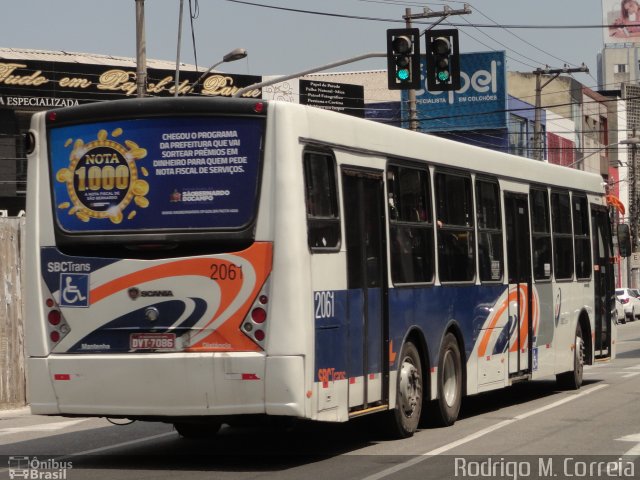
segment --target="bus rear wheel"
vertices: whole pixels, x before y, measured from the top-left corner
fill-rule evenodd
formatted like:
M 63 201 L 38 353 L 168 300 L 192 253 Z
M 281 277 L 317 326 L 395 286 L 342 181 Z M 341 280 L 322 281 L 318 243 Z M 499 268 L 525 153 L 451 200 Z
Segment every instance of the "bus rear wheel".
M 182 422 L 173 423 L 175 429 L 181 437 L 188 439 L 206 439 L 215 436 L 221 427 L 221 423 L 217 422 L 198 423 Z
M 585 359 L 585 344 L 581 326 L 580 326 L 579 322 L 576 328 L 574 354 L 574 367 L 572 371 L 562 373 L 556 376 L 556 379 L 558 383 L 563 389 L 576 390 L 581 387 L 583 380 L 583 374 Z
M 413 435 L 417 428 L 422 410 L 423 396 L 423 380 L 422 367 L 419 353 L 415 345 L 411 342 L 406 342 L 402 349 L 399 363 L 396 390 L 396 405 L 394 410 L 389 413 L 389 428 L 391 435 L 397 438 L 407 438 Z
M 439 360 L 437 372 L 437 381 L 438 395 L 437 404 L 433 410 L 434 417 L 433 420 L 436 425 L 443 426 L 449 426 L 454 424 L 457 419 L 460 410 L 462 395 L 462 363 L 460 351 L 456 338 L 452 333 L 448 333 L 445 337 L 439 355 Z

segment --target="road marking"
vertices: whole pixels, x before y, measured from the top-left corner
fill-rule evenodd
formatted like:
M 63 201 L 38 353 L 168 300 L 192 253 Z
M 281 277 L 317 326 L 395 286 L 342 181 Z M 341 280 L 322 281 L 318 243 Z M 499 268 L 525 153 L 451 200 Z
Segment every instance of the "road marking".
M 75 420 L 51 423 L 35 425 L 19 427 L 9 427 L 0 429 L 0 435 L 7 435 L 19 433 L 38 432 L 49 432 L 64 429 L 91 419 L 87 418 L 83 418 Z
M 136 444 L 169 436 L 176 436 L 178 432 L 172 431 L 163 433 L 124 442 L 84 451 L 67 454 L 54 457 L 55 461 L 62 461 L 72 459 L 77 456 L 94 454 L 108 450 L 131 445 Z M 8 471 L 8 468 L 1 468 L 0 473 Z M 68 422 L 60 422 L 64 424 Z M 89 419 L 82 419 L 83 421 Z
M 628 373 L 625 373 L 620 376 L 623 378 L 630 378 L 635 376 L 640 375 L 640 372 L 632 372 Z
M 636 445 L 626 452 L 622 456 L 634 457 L 634 459 L 640 455 L 640 433 L 638 434 L 634 434 L 623 437 L 616 439 L 618 441 L 623 441 L 636 442 Z
M 441 454 L 459 446 L 482 437 L 488 434 L 519 421 L 549 410 L 564 404 L 583 397 L 610 385 L 602 384 L 589 389 L 585 389 L 579 393 L 568 396 L 545 406 L 524 413 L 503 421 L 462 438 L 458 440 L 419 455 L 405 462 L 401 463 L 372 475 L 366 477 L 361 480 L 378 480 L 413 466 L 426 460 L 433 456 Z
M 128 441 L 117 444 L 110 445 L 89 450 L 74 453 L 66 455 L 64 458 L 67 458 L 75 456 L 87 455 L 94 454 L 108 450 L 122 447 L 145 442 L 151 440 L 162 438 L 168 436 L 176 436 L 178 435 L 176 431 L 171 431 L 163 433 Z

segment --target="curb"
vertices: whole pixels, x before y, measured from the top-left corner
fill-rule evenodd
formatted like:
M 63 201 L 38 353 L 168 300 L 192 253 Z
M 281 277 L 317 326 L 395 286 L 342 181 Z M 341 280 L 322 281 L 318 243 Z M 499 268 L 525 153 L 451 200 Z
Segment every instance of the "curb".
M 30 407 L 28 406 L 12 409 L 8 409 L 4 410 L 0 409 L 0 419 L 6 419 L 31 415 Z

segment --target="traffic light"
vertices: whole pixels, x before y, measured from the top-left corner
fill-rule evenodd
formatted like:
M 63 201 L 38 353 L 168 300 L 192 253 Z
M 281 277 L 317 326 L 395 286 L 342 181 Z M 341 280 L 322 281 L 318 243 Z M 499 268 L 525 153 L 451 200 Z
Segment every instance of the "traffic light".
M 455 28 L 445 30 L 432 30 L 426 32 L 427 80 L 427 87 L 429 91 L 439 91 L 458 90 L 460 87 L 460 76 L 459 53 L 458 32 Z
M 420 34 L 418 28 L 412 29 L 387 29 L 388 88 L 392 90 L 396 90 L 419 89 L 421 84 L 420 65 L 420 44 L 419 40 Z

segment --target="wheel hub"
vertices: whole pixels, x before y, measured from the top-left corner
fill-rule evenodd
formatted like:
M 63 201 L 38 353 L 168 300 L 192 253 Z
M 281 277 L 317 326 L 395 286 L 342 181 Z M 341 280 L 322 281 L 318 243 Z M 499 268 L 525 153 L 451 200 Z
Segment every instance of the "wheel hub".
M 455 364 L 455 361 L 451 352 L 447 351 L 444 356 L 443 369 L 443 392 L 444 399 L 449 407 L 453 406 L 455 403 L 457 395 L 457 376 Z
M 399 391 L 400 397 L 399 401 L 401 409 L 405 416 L 409 417 L 414 413 L 419 403 L 421 395 L 421 387 L 418 369 L 410 361 L 406 360 L 401 365 Z

